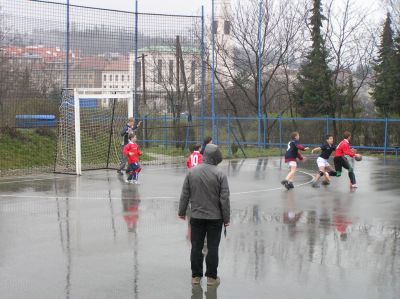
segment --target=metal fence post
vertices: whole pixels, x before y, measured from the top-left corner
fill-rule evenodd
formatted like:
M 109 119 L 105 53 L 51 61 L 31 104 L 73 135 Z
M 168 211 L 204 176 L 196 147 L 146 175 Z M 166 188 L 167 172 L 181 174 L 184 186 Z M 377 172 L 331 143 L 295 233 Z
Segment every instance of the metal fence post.
M 204 116 L 205 112 L 205 44 L 204 37 L 205 39 L 204 31 L 205 33 L 204 24 L 204 6 L 202 6 L 201 9 L 201 127 L 201 140 L 204 140 L 205 136 L 205 120 Z
M 230 137 L 231 127 L 231 123 L 230 114 L 228 114 L 228 118 L 227 131 L 227 137 L 228 153 L 228 158 L 231 158 L 231 144 Z
M 280 156 L 280 168 L 282 168 L 282 118 L 280 113 L 278 117 L 279 123 L 279 140 Z
M 219 118 L 217 114 L 215 116 L 215 136 L 216 140 L 215 138 L 216 142 L 215 142 L 218 146 L 219 140 L 218 140 L 219 138 L 218 134 L 219 132 Z
M 326 135 L 330 134 L 329 133 L 329 118 L 327 115 L 326 120 Z
M 262 6 L 263 2 L 264 1 L 260 0 L 259 5 L 259 12 L 258 33 L 258 96 L 257 94 L 258 100 L 258 147 L 262 146 L 261 145 L 261 123 L 262 119 L 261 110 L 261 101 L 262 77 L 262 44 L 261 46 L 262 40 L 262 29 L 261 31 L 263 13 Z
M 67 0 L 67 5 L 66 24 L 66 75 L 65 73 L 66 77 L 65 79 L 66 81 L 66 88 L 69 88 L 69 67 L 70 61 L 69 63 L 70 45 L 70 0 Z
M 215 39 L 216 29 L 217 29 L 215 25 L 215 0 L 212 0 L 212 23 L 211 27 L 212 43 L 212 138 L 214 141 L 215 135 Z
M 168 137 L 167 132 L 168 128 L 167 119 L 167 115 L 165 112 L 164 117 L 164 145 L 166 148 L 168 144 L 167 143 L 167 139 Z
M 267 124 L 267 116 L 265 115 L 263 115 L 263 128 L 264 126 L 263 135 L 263 147 L 266 148 L 266 140 Z
M 386 160 L 387 149 L 388 135 L 388 120 L 389 119 L 385 118 L 385 125 L 384 146 L 384 160 Z
M 135 25 L 134 46 L 134 60 L 133 58 L 134 64 L 133 70 L 134 72 L 134 78 L 133 82 L 134 86 L 134 92 L 133 96 L 134 100 L 134 110 L 135 108 L 134 114 L 136 119 L 138 116 L 139 105 L 138 101 L 137 92 L 137 73 L 138 45 L 138 0 L 136 0 L 135 3 Z

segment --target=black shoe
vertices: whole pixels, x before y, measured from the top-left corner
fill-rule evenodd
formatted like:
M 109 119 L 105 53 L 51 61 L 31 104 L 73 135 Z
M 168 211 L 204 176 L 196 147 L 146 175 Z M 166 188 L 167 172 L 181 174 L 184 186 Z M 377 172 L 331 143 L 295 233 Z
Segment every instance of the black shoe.
M 123 175 L 123 174 L 121 170 L 117 170 L 117 173 L 121 175 Z
M 282 179 L 281 184 L 286 187 L 286 184 L 288 184 L 288 181 L 287 180 L 283 180 Z
M 294 187 L 293 183 L 291 182 L 290 182 L 287 184 L 289 188 L 288 187 L 288 191 L 289 189 L 293 189 Z
M 318 182 L 313 182 L 312 185 L 313 188 L 320 188 L 320 184 L 319 186 Z

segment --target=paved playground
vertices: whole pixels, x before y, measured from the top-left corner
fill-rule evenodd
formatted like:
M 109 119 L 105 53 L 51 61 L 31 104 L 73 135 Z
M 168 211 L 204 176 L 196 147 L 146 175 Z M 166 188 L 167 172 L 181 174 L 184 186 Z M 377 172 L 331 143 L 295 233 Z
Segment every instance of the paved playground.
M 349 190 L 347 174 L 340 178 L 334 178 L 330 186 L 314 189 L 310 187 L 311 175 L 315 173 L 314 161 L 308 161 L 295 179 L 295 190 L 285 191 L 279 182 L 287 172 L 277 159 L 249 159 L 236 161 L 224 161 L 220 167 L 227 173 L 231 190 L 232 221 L 226 237 L 221 240 L 219 273 L 222 284 L 217 288 L 207 288 L 205 284 L 192 290 L 189 254 L 188 223 L 177 218 L 177 210 L 180 191 L 186 169 L 182 167 L 147 167 L 141 172 L 141 186 L 128 185 L 113 171 L 90 171 L 79 177 L 67 175 L 53 175 L 12 178 L 0 181 L 0 298 L 247 298 L 400 298 L 400 163 L 367 158 L 355 165 L 359 189 L 354 191 Z

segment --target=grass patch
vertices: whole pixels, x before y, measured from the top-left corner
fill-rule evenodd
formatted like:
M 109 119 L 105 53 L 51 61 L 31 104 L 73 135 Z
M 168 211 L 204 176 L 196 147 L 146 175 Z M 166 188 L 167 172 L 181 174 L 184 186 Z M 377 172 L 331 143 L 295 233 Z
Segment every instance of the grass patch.
M 185 156 L 189 154 L 189 151 L 187 150 L 185 151 L 181 148 L 177 148 L 174 146 L 169 147 L 161 146 L 154 146 L 146 148 L 143 146 L 142 145 L 141 150 L 145 153 L 151 153 L 165 155 L 173 157 L 180 156 Z
M 0 154 L 1 158 L 0 163 L 0 169 L 23 169 L 37 167 L 52 167 L 54 164 L 54 160 L 56 148 L 56 139 L 48 136 L 39 135 L 32 130 L 22 130 L 18 132 L 18 139 L 5 133 L 0 135 Z

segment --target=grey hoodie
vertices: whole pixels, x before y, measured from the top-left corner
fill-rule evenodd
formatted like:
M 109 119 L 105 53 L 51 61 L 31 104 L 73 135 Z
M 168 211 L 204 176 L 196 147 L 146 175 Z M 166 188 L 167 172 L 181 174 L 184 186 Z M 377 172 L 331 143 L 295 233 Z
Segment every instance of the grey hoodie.
M 222 160 L 222 154 L 216 145 L 212 144 L 208 144 L 205 149 L 203 159 L 203 163 L 189 170 L 184 182 L 180 199 L 179 210 L 179 216 L 185 216 L 189 201 L 191 205 L 191 217 L 199 219 L 222 219 L 225 224 L 230 223 L 230 206 L 228 181 L 226 176 L 217 166 Z

